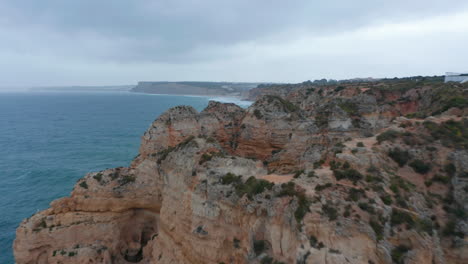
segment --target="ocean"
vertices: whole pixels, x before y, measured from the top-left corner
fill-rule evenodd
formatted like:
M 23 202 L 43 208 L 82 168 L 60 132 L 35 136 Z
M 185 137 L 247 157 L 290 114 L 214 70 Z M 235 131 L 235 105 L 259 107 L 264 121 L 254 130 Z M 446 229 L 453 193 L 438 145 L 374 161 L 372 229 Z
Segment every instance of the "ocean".
M 50 202 L 57 198 L 69 195 L 76 181 L 87 173 L 120 166 L 128 166 L 130 162 L 138 153 L 140 138 L 154 119 L 169 108 L 178 105 L 190 105 L 199 111 L 206 107 L 210 99 L 225 102 L 233 102 L 245 107 L 251 103 L 229 98 L 215 98 L 188 96 L 153 95 L 123 92 L 23 92 L 21 93 L 0 93 L 0 251 L 0 263 L 14 263 L 12 244 L 15 237 L 15 231 L 20 222 L 36 212 L 47 208 Z

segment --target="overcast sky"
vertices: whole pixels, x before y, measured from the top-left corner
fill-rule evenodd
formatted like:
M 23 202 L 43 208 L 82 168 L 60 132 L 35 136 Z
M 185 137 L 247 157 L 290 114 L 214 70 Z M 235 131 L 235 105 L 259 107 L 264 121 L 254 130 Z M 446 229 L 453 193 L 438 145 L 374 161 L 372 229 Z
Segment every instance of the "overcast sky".
M 0 0 L 0 86 L 90 85 L 133 84 L 140 80 L 246 81 L 295 82 L 321 78 L 384 77 L 419 75 L 442 75 L 446 71 L 468 71 L 468 0 L 329 0 L 325 1 L 305 0 L 232 0 L 151 0 Z

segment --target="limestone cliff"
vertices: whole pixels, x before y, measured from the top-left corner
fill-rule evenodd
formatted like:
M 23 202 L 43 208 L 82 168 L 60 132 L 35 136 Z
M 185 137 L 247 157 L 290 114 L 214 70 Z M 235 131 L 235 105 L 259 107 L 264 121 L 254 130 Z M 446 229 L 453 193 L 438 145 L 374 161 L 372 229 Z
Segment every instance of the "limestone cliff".
M 70 196 L 52 202 L 50 208 L 25 219 L 18 228 L 14 248 L 16 263 L 319 263 L 464 263 L 468 262 L 467 226 L 466 217 L 468 181 L 468 130 L 466 86 L 450 86 L 451 95 L 462 99 L 436 98 L 441 88 L 417 87 L 402 91 L 363 87 L 354 84 L 341 88 L 313 88 L 302 85 L 273 89 L 274 93 L 254 91 L 258 96 L 256 103 L 245 110 L 233 104 L 211 103 L 200 113 L 191 107 L 181 106 L 170 109 L 155 120 L 143 136 L 139 154 L 128 168 L 117 168 L 88 174 L 77 182 Z

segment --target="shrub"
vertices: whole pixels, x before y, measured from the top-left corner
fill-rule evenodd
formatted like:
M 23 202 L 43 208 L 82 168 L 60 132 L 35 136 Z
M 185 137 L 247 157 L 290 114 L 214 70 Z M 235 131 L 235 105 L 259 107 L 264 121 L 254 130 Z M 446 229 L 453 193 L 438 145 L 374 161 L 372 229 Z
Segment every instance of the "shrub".
M 318 241 L 316 237 L 312 235 L 309 237 L 310 246 L 315 248 L 317 245 Z
M 465 119 L 459 122 L 452 120 L 447 121 L 440 124 L 428 121 L 424 122 L 423 124 L 430 132 L 432 137 L 437 140 L 441 140 L 442 144 L 449 147 L 453 147 L 459 149 L 468 149 L 468 123 L 467 125 L 468 120 Z
M 170 153 L 176 148 L 173 147 L 169 147 L 157 153 L 156 155 L 160 156 L 159 157 L 157 161 L 157 164 L 161 164 L 161 162 L 165 160 L 169 154 Z
M 314 171 L 310 171 L 307 175 L 308 178 L 316 177 L 316 175 Z
M 300 170 L 296 171 L 293 177 L 294 178 L 299 178 L 300 175 L 304 173 L 304 170 Z
M 358 206 L 363 210 L 368 212 L 372 214 L 376 213 L 375 212 L 374 208 L 370 205 L 367 203 L 361 202 L 357 204 L 359 205 Z
M 221 178 L 221 183 L 224 185 L 228 185 L 232 183 L 236 184 L 240 184 L 242 180 L 242 176 L 236 176 L 236 175 L 232 173 L 228 173 L 222 177 Z
M 234 248 L 239 249 L 240 247 L 240 240 L 236 238 L 233 238 L 233 244 Z
M 386 194 L 379 197 L 381 198 L 381 199 L 385 205 L 391 205 L 392 203 L 392 199 L 390 195 Z
M 206 162 L 211 160 L 213 157 L 212 155 L 208 153 L 204 153 L 201 157 L 201 159 L 199 161 L 199 165 L 200 165 Z
M 271 95 L 267 95 L 268 101 L 270 103 L 271 103 L 276 100 L 277 101 L 282 105 L 284 111 L 287 112 L 294 112 L 299 110 L 299 107 L 290 102 L 291 101 L 286 100 L 279 96 Z
M 281 186 L 281 190 L 278 194 L 279 197 L 286 196 L 294 196 L 298 194 L 298 190 L 297 192 L 295 188 L 295 183 L 293 182 L 289 182 L 287 183 L 283 183 Z
M 331 221 L 336 220 L 338 215 L 338 211 L 333 207 L 327 203 L 327 204 L 322 205 L 322 210 Z
M 261 193 L 266 190 L 266 189 L 271 190 L 274 185 L 274 184 L 268 181 L 261 179 L 257 179 L 253 176 L 250 176 L 245 183 L 241 182 L 235 185 L 236 192 L 239 197 L 241 197 L 245 194 L 247 194 L 248 198 L 252 200 L 253 196 Z
M 101 182 L 103 174 L 100 172 L 98 173 L 97 174 L 92 177 L 99 182 Z
M 430 164 L 427 164 L 422 161 L 418 159 L 415 160 L 408 164 L 412 167 L 414 171 L 420 174 L 425 174 L 430 171 L 431 167 Z
M 119 182 L 121 186 L 126 184 L 135 182 L 135 178 L 136 179 L 134 175 L 124 175 L 119 181 Z
M 393 149 L 389 151 L 388 156 L 394 160 L 400 167 L 403 167 L 410 158 L 410 155 L 408 151 L 404 151 L 398 148 L 393 148 Z
M 355 146 L 360 147 L 364 147 L 364 146 L 363 142 L 357 142 L 357 145 Z
M 343 170 L 335 170 L 333 171 L 334 175 L 337 180 L 346 179 L 348 179 L 354 182 L 355 183 L 361 179 L 363 178 L 362 174 L 358 171 L 354 169 L 347 169 Z
M 376 235 L 377 240 L 379 240 L 383 239 L 384 227 L 378 222 L 372 219 L 369 223 L 372 228 L 374 231 Z
M 411 215 L 408 213 L 398 209 L 394 208 L 392 211 L 391 218 L 391 222 L 392 226 L 399 225 L 405 223 L 406 223 L 409 228 L 413 227 L 415 223 Z
M 358 105 L 355 103 L 351 102 L 347 101 L 349 102 L 343 102 L 338 105 L 340 108 L 350 115 L 353 116 L 357 115 L 359 112 Z
M 443 176 L 439 174 L 436 174 L 432 179 L 432 181 L 436 181 L 441 183 L 446 184 L 450 182 L 450 177 L 446 176 Z
M 318 184 L 317 186 L 316 184 L 315 190 L 317 191 L 321 191 L 332 186 L 332 183 L 327 183 L 323 185 Z
M 324 161 L 325 160 L 320 160 L 313 163 L 313 168 L 315 169 L 319 168 L 323 165 Z
M 453 163 L 449 163 L 445 165 L 444 166 L 444 170 L 447 174 L 447 175 L 451 176 L 455 175 L 456 171 L 456 168 L 454 164 Z
M 254 240 L 253 244 L 253 248 L 255 253 L 257 256 L 261 254 L 262 252 L 266 250 L 266 244 L 265 240 Z
M 79 185 L 81 187 L 85 189 L 88 189 L 88 186 L 86 181 L 82 181 Z
M 381 142 L 388 141 L 392 141 L 397 138 L 400 134 L 398 131 L 392 130 L 387 130 L 376 137 L 377 140 L 380 145 Z
M 300 223 L 305 215 L 309 212 L 310 201 L 306 197 L 304 192 L 302 192 L 297 195 L 298 203 L 298 207 L 295 212 L 294 214 L 297 222 Z
M 361 189 L 352 188 L 349 190 L 348 199 L 349 199 L 353 201 L 358 201 L 360 198 L 365 197 L 365 192 Z
M 262 119 L 263 117 L 263 116 L 260 110 L 256 109 L 255 109 L 253 113 L 256 118 L 258 119 Z
M 461 232 L 457 231 L 456 222 L 452 219 L 450 219 L 445 226 L 442 232 L 443 235 L 446 236 L 457 236 L 461 238 L 465 237 L 463 236 L 465 235 Z
M 405 255 L 405 254 L 411 249 L 403 245 L 399 245 L 399 246 L 393 249 L 391 253 L 392 259 L 394 263 L 398 264 L 402 264 L 405 262 L 403 262 Z

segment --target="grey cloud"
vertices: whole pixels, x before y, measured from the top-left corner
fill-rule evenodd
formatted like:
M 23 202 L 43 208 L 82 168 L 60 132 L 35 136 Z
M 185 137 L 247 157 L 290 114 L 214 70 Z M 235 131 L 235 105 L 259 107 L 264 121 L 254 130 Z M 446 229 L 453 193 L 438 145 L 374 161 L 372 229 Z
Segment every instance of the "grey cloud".
M 210 56 L 209 51 L 214 47 L 230 47 L 240 43 L 265 39 L 273 41 L 285 41 L 287 37 L 294 37 L 295 32 L 305 32 L 316 35 L 325 35 L 354 29 L 371 24 L 395 20 L 412 19 L 437 14 L 442 14 L 456 10 L 467 2 L 462 0 L 444 1 L 403 1 L 399 0 L 389 1 L 378 0 L 344 1 L 335 0 L 323 1 L 314 1 L 240 0 L 234 1 L 212 0 L 185 1 L 177 0 L 149 1 L 145 0 L 139 1 L 120 0 L 108 1 L 83 0 L 77 1 L 49 0 L 16 0 L 3 3 L 3 10 L 9 11 L 1 14 L 6 21 L 2 25 L 12 25 L 18 32 L 32 36 L 28 41 L 31 45 L 41 46 L 44 52 L 69 54 L 73 53 L 79 56 L 118 62 L 152 61 L 156 62 L 179 63 L 215 59 L 217 54 Z M 44 29 L 56 35 L 55 43 L 48 40 L 47 32 L 42 36 L 33 37 L 38 34 L 42 35 Z M 207 52 L 199 53 L 204 47 L 208 48 Z M 89 49 L 92 44 L 96 45 L 95 49 Z M 39 34 L 30 30 L 40 30 Z

